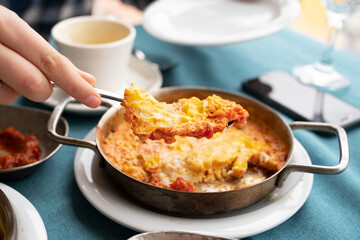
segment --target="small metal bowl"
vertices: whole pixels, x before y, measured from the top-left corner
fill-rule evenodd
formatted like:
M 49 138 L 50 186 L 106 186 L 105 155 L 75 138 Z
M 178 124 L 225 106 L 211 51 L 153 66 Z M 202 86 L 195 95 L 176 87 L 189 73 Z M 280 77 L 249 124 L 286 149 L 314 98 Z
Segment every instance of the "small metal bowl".
M 3 191 L 0 188 L 0 239 L 13 240 L 17 239 L 16 238 L 16 220 L 15 215 L 13 209 L 9 200 Z
M 34 108 L 19 106 L 0 105 L 0 129 L 3 130 L 8 127 L 12 127 L 23 134 L 24 136 L 35 135 L 40 143 L 40 147 L 41 155 L 39 160 L 33 163 L 26 165 L 13 168 L 4 169 L 0 169 L 0 181 L 6 181 L 13 180 L 25 177 L 32 173 L 34 171 L 43 163 L 57 152 L 62 145 L 52 140 L 48 135 L 47 126 L 48 119 L 50 118 L 51 112 Z M 60 124 L 56 127 L 56 132 L 63 136 L 67 136 L 69 127 L 68 123 L 64 118 L 60 118 Z

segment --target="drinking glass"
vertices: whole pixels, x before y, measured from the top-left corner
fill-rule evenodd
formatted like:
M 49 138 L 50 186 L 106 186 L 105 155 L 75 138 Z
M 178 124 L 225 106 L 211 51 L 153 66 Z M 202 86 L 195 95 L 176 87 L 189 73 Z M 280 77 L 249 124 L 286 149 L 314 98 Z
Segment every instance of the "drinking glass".
M 343 30 L 344 24 L 347 19 L 360 5 L 360 0 L 322 0 L 322 2 L 325 6 L 328 20 L 329 32 L 329 39 L 327 45 L 327 47 L 322 54 L 320 60 L 313 64 L 302 66 L 296 66 L 293 70 L 293 74 L 300 82 L 320 88 L 328 90 L 340 90 L 350 86 L 350 81 L 336 70 L 333 65 L 333 60 L 332 55 L 336 39 L 339 32 Z

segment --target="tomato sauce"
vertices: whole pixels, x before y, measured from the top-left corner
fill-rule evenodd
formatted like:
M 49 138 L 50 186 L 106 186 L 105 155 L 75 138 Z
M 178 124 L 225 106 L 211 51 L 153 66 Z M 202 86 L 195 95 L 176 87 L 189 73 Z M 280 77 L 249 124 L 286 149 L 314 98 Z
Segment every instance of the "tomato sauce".
M 174 183 L 170 184 L 170 189 L 174 190 L 190 192 L 194 192 L 195 188 L 193 183 L 185 180 L 183 178 L 179 177 L 178 176 Z
M 26 165 L 35 162 L 39 159 L 41 155 L 40 148 L 40 144 L 37 138 L 33 135 L 27 136 L 28 137 L 23 136 L 20 132 L 11 127 L 9 127 L 2 131 L 0 129 L 0 169 L 4 169 L 16 167 Z

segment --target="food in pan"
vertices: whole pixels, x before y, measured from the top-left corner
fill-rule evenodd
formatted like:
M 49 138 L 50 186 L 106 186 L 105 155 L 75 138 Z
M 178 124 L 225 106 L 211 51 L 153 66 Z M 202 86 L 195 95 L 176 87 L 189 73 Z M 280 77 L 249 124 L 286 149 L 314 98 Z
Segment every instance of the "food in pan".
M 129 123 L 124 120 L 124 110 L 123 108 L 116 123 L 105 136 L 100 136 L 100 143 L 103 153 L 110 162 L 118 169 L 129 176 L 146 183 L 159 187 L 182 191 L 197 192 L 218 192 L 238 189 L 253 185 L 263 181 L 284 166 L 289 149 L 288 145 L 277 135 L 275 131 L 260 119 L 250 119 L 244 127 L 231 126 L 222 132 L 215 133 L 212 139 L 175 136 L 176 142 L 167 145 L 163 140 L 147 140 L 144 144 L 134 134 Z
M 22 133 L 11 127 L 9 127 L 2 131 L 0 129 L 0 169 L 4 169 L 22 166 L 38 161 L 41 155 L 40 150 L 40 144 L 37 138 L 33 135 L 25 137 Z
M 235 126 L 240 127 L 244 125 L 249 114 L 242 106 L 232 101 L 227 100 L 215 95 L 210 96 L 203 100 L 195 97 L 180 99 L 176 102 L 168 104 L 164 102 L 159 102 L 148 93 L 136 85 L 134 83 L 129 89 L 125 89 L 124 98 L 122 105 L 125 109 L 125 120 L 131 124 L 133 131 L 143 143 L 147 139 L 156 140 L 163 139 L 167 143 L 171 143 L 175 141 L 175 136 L 188 136 L 198 138 L 206 137 L 211 138 L 214 133 L 222 131 L 231 123 Z

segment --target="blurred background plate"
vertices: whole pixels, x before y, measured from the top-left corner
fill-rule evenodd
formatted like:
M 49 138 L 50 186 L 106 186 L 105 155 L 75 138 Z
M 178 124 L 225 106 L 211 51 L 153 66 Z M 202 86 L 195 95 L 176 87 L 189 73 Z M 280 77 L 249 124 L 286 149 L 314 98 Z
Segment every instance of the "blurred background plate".
M 251 40 L 269 35 L 278 31 L 290 25 L 300 13 L 300 6 L 297 0 L 180 0 L 158 0 L 148 6 L 145 10 L 143 23 L 144 27 L 151 35 L 164 41 L 186 45 L 204 45 L 204 46 L 229 44 Z

